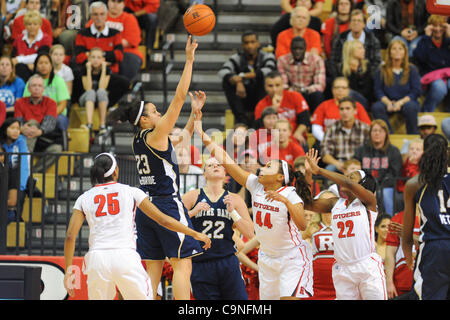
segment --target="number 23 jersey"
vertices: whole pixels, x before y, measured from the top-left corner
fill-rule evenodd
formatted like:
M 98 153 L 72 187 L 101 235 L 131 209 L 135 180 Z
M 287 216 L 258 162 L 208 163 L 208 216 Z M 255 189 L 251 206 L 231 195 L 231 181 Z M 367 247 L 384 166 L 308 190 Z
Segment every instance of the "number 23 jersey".
M 100 184 L 95 186 L 78 197 L 74 205 L 74 209 L 80 210 L 85 214 L 89 227 L 89 250 L 104 249 L 112 249 L 127 248 L 136 249 L 135 211 L 137 207 L 147 196 L 143 191 L 137 188 L 115 182 L 108 182 L 110 183 Z
M 293 248 L 300 246 L 303 240 L 300 232 L 291 217 L 285 204 L 278 201 L 269 201 L 265 199 L 266 193 L 262 184 L 258 182 L 258 178 L 255 174 L 250 174 L 247 180 L 246 187 L 250 192 L 252 196 L 252 204 L 253 218 L 255 229 L 255 233 L 257 238 L 260 243 L 260 250 L 269 256 L 274 257 L 281 256 Z M 293 204 L 304 203 L 296 192 L 295 188 L 291 186 L 284 186 L 277 190 L 281 195 L 285 197 Z

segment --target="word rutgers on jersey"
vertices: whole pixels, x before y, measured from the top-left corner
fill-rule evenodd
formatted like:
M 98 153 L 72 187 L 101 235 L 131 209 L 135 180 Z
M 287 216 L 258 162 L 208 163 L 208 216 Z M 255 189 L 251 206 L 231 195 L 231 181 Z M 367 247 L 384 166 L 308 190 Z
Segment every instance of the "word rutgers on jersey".
M 333 219 L 341 219 L 348 218 L 356 216 L 360 216 L 361 215 L 360 211 L 355 211 L 357 212 L 350 212 L 339 214 L 337 214 L 333 215 Z
M 259 202 L 254 201 L 253 204 L 254 207 L 260 209 L 276 212 L 279 212 L 279 207 L 275 207 L 270 205 L 258 203 Z

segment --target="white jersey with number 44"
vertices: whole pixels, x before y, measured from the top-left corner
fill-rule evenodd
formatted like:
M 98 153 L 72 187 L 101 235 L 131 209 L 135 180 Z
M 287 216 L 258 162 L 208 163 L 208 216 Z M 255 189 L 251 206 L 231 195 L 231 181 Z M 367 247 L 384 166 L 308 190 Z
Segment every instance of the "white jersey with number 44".
M 252 201 L 253 219 L 255 227 L 255 233 L 257 238 L 260 243 L 260 250 L 269 256 L 274 257 L 281 256 L 293 248 L 300 246 L 303 240 L 300 232 L 288 212 L 286 205 L 278 201 L 269 201 L 265 199 L 266 193 L 262 184 L 258 182 L 258 178 L 255 174 L 250 174 L 247 180 L 246 187 L 250 192 L 252 196 Z M 276 191 L 288 199 L 293 204 L 304 203 L 296 192 L 295 188 L 291 186 L 284 186 Z
M 135 209 L 148 196 L 140 189 L 116 182 L 111 182 L 97 185 L 82 194 L 75 202 L 74 209 L 78 209 L 84 213 L 89 226 L 89 250 L 106 249 L 114 249 L 125 248 L 136 249 Z

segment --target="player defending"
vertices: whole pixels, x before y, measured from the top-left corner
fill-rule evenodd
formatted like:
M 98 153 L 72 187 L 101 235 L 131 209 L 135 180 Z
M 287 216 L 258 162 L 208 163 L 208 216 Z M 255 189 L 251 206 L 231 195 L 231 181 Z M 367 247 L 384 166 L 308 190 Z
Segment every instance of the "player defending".
M 141 258 L 136 251 L 135 214 L 136 207 L 140 208 L 144 214 L 162 226 L 171 230 L 189 235 L 205 243 L 204 248 L 210 247 L 211 241 L 206 235 L 197 232 L 187 227 L 176 220 L 164 214 L 153 205 L 143 191 L 117 182 L 119 171 L 116 160 L 110 153 L 101 153 L 96 158 L 90 172 L 92 188 L 81 195 L 76 201 L 66 235 L 64 251 L 66 271 L 64 281 L 64 285 L 70 296 L 74 296 L 71 267 L 75 248 L 76 238 L 86 218 L 90 229 L 89 242 L 89 250 L 84 259 L 86 270 L 89 299 L 103 299 L 112 300 L 116 296 L 116 285 L 124 298 L 136 300 L 141 299 L 149 300 L 153 298 L 151 282 L 141 263 Z

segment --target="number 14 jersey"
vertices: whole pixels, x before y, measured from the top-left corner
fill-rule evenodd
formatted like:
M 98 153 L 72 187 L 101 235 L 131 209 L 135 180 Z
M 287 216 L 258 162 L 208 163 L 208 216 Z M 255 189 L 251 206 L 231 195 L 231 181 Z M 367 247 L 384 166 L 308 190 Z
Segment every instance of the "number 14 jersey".
M 285 204 L 278 201 L 269 201 L 265 199 L 266 193 L 262 184 L 258 182 L 258 178 L 255 174 L 250 174 L 247 179 L 246 188 L 250 191 L 252 198 L 252 212 L 256 236 L 260 244 L 260 251 L 271 257 L 279 257 L 293 248 L 300 246 L 304 240 L 303 240 L 300 232 L 291 217 Z M 291 186 L 284 186 L 277 190 L 281 195 L 285 197 L 293 204 L 304 203 L 296 192 L 295 188 Z

